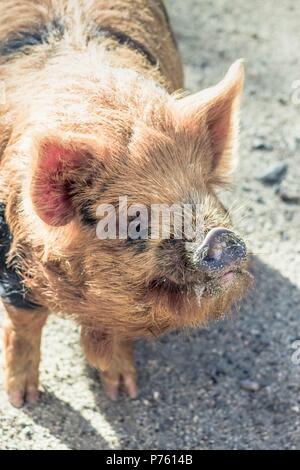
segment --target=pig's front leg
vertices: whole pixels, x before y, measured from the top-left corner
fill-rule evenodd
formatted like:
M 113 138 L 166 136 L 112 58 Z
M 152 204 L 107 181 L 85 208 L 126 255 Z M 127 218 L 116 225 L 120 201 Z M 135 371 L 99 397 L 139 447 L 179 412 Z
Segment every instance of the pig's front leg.
M 81 341 L 87 359 L 90 365 L 98 369 L 107 394 L 113 401 L 117 400 L 120 389 L 124 388 L 125 392 L 133 399 L 137 397 L 136 372 L 134 361 L 134 353 L 133 342 L 129 340 L 122 340 L 116 337 L 107 336 L 100 331 L 92 330 L 87 330 L 83 328 L 82 331 Z
M 48 316 L 45 310 L 39 309 L 35 311 L 19 309 L 6 304 L 4 305 L 6 312 L 6 320 L 4 326 L 4 350 L 5 372 L 5 385 L 9 400 L 13 406 L 19 408 L 23 406 L 25 402 L 32 403 L 38 399 L 39 370 L 41 338 L 42 330 Z
M 136 370 L 134 362 L 134 354 L 132 342 L 118 342 L 116 341 L 114 345 L 114 349 L 111 363 L 107 370 L 100 372 L 101 377 L 107 394 L 114 402 L 117 398 L 120 387 L 123 387 L 130 398 L 134 399 L 137 397 Z

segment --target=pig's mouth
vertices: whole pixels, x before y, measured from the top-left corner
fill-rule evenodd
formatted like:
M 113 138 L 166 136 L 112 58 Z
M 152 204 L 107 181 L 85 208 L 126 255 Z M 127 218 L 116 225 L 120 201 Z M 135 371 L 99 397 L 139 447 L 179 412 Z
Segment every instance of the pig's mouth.
M 232 267 L 228 269 L 223 271 L 223 272 L 209 278 L 202 284 L 203 290 L 203 296 L 217 294 L 232 288 L 237 287 L 244 278 L 249 277 L 249 272 L 245 269 L 240 266 L 238 267 Z
M 220 273 L 209 276 L 197 276 L 193 279 L 189 279 L 186 283 L 177 283 L 167 277 L 156 278 L 146 286 L 148 291 L 159 294 L 157 295 L 166 294 L 175 296 L 179 299 L 180 298 L 194 296 L 196 292 L 196 297 L 205 297 L 219 295 L 231 289 L 238 289 L 240 283 L 244 283 L 246 279 L 251 277 L 246 268 L 246 261 L 244 266 L 232 266 Z
M 161 270 L 165 272 L 165 276 L 160 277 L 151 283 L 150 290 L 155 294 L 159 296 L 164 294 L 173 299 L 178 301 L 195 297 L 199 300 L 206 297 L 221 297 L 230 294 L 232 297 L 239 296 L 240 289 L 247 285 L 247 281 L 251 276 L 247 271 L 248 259 L 246 246 L 242 239 L 229 229 L 221 227 L 218 227 L 209 231 L 201 245 L 195 250 L 190 258 L 178 257 L 178 251 L 171 248 L 168 252 L 169 257 L 163 258 L 170 261 L 161 266 Z

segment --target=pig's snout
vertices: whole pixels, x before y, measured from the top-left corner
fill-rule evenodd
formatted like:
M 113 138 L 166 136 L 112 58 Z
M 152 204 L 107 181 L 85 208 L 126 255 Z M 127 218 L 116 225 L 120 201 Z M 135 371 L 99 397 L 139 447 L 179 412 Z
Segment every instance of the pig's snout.
M 244 241 L 233 232 L 224 228 L 215 228 L 208 233 L 202 244 L 197 251 L 196 260 L 198 269 L 207 274 L 215 275 L 222 274 L 225 272 L 238 269 L 241 264 L 246 260 L 247 254 L 247 250 Z

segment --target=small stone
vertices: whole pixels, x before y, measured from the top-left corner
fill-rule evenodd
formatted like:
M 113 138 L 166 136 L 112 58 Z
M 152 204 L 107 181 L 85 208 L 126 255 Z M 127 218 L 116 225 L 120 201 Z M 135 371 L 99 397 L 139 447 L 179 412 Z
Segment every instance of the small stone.
M 241 388 L 247 391 L 253 392 L 257 392 L 260 388 L 260 386 L 258 382 L 250 380 L 251 379 L 244 379 L 246 380 L 242 380 L 240 383 Z
M 272 151 L 273 149 L 273 145 L 266 141 L 265 137 L 261 136 L 259 136 L 255 138 L 251 149 L 255 150 Z
M 279 194 L 283 202 L 294 204 L 300 204 L 300 194 L 294 194 L 290 192 L 282 191 L 280 191 Z
M 288 100 L 286 98 L 282 97 L 281 96 L 278 100 L 278 101 L 281 105 L 286 106 L 288 104 Z
M 296 406 L 292 406 L 291 409 L 293 411 L 296 413 L 299 413 L 300 411 L 300 409 L 298 405 L 294 405 Z
M 258 196 L 257 199 L 256 199 L 259 204 L 265 204 L 265 200 L 262 198 L 264 197 Z
M 280 187 L 278 193 L 282 201 L 286 203 L 295 204 L 300 204 L 300 189 L 299 184 L 294 183 L 287 183 L 289 184 L 285 184 Z
M 153 394 L 154 401 L 155 399 L 156 401 L 159 400 L 160 395 L 158 391 L 154 391 Z
M 258 181 L 259 180 L 265 184 L 272 185 L 280 183 L 282 181 L 286 174 L 288 169 L 288 164 L 286 163 L 278 163 L 268 168 L 267 170 L 262 176 L 258 177 Z

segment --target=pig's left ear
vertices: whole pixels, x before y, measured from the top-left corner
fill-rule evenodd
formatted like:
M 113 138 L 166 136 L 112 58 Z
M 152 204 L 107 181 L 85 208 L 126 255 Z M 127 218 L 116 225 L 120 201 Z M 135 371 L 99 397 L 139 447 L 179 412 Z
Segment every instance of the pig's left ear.
M 33 207 L 38 216 L 47 224 L 54 227 L 60 227 L 69 223 L 76 216 L 76 208 L 74 202 L 74 191 L 77 187 L 80 192 L 85 185 L 85 180 L 91 173 L 91 167 L 96 165 L 100 162 L 99 151 L 95 143 L 90 141 L 86 136 L 65 139 L 56 137 L 48 137 L 39 139 L 35 146 L 37 149 L 37 154 L 33 164 L 31 185 L 30 190 Z
M 240 104 L 244 81 L 244 68 L 242 60 L 237 60 L 230 68 L 223 80 L 215 86 L 195 94 L 183 98 L 178 102 L 183 118 L 183 122 L 189 135 L 201 142 L 203 147 L 208 149 L 207 154 L 202 158 L 209 158 L 209 163 L 208 173 L 214 180 L 219 181 L 226 180 L 231 174 L 236 167 L 237 161 Z

